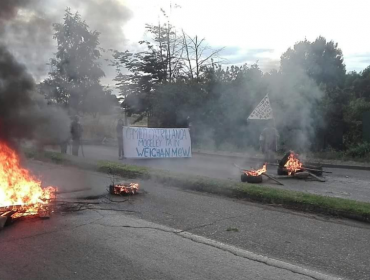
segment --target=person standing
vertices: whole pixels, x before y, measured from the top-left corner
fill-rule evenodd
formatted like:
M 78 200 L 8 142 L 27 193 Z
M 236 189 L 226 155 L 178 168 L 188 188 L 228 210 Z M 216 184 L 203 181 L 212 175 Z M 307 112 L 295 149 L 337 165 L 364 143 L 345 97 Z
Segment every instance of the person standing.
M 72 145 L 72 153 L 74 156 L 78 156 L 80 144 L 81 139 L 83 131 L 81 124 L 79 122 L 79 118 L 80 117 L 76 116 L 73 121 L 71 125 L 71 129 Z
M 264 155 L 264 160 L 266 163 L 270 163 L 274 161 L 275 159 L 275 154 L 277 151 L 277 144 L 279 137 L 279 135 L 275 127 L 273 122 L 270 121 L 267 125 L 267 126 L 262 132 L 260 136 L 260 140 L 261 150 Z
M 121 118 L 117 121 L 116 132 L 117 132 L 118 148 L 119 159 L 123 159 L 124 155 L 123 142 L 123 130 L 124 122 L 122 118 Z

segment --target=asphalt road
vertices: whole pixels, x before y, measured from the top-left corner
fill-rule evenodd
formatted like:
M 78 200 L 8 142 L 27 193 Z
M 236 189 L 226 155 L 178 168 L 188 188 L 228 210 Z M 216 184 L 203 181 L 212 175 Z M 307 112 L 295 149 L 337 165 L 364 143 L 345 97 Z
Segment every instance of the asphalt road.
M 94 196 L 96 199 L 82 200 L 91 202 L 85 211 L 57 213 L 49 220 L 31 219 L 20 221 L 0 232 L 0 248 L 1 256 L 0 269 L 0 279 L 94 279 L 319 279 L 308 277 L 289 268 L 276 265 L 275 260 L 305 268 L 310 273 L 320 273 L 351 279 L 368 279 L 370 274 L 368 258 L 370 250 L 370 226 L 360 223 L 292 212 L 287 210 L 182 190 L 175 187 L 166 187 L 146 181 L 140 182 L 141 188 L 139 195 L 128 197 L 106 197 L 106 187 L 110 181 L 108 177 L 102 174 L 49 164 L 29 161 L 27 165 L 38 176 L 42 175 L 45 184 L 58 185 L 62 192 L 91 187 L 89 191 L 64 194 L 57 199 L 67 201 Z M 252 259 L 250 252 L 267 257 L 268 265 Z M 220 248 L 209 244 L 213 240 L 227 244 Z M 188 233 L 208 239 L 194 239 L 181 235 Z M 229 245 L 242 252 L 238 255 L 228 249 Z
M 327 182 L 323 183 L 315 181 L 310 181 L 291 179 L 283 180 L 284 186 L 280 186 L 273 182 L 265 179 L 264 184 L 279 188 L 301 191 L 316 194 L 345 198 L 362 201 L 370 202 L 370 171 L 346 169 L 325 168 L 326 172 L 331 170 L 332 174 L 325 174 L 325 178 Z M 193 158 L 185 159 L 146 159 L 130 160 L 126 159 L 119 162 L 146 166 L 161 169 L 191 174 L 231 180 L 240 181 L 240 172 L 233 164 L 235 163 L 243 167 L 248 168 L 253 167 L 258 168 L 262 166 L 262 162 L 258 163 L 254 163 L 225 157 L 221 157 L 200 155 L 193 155 Z M 118 152 L 114 147 L 102 146 L 84 146 L 84 154 L 86 158 L 97 160 L 103 160 L 118 161 Z M 274 175 L 276 174 L 276 167 L 269 166 L 268 173 Z
M 7 232 L 0 240 L 0 245 L 2 257 L 0 273 L 0 279 L 18 280 L 29 279 L 41 280 L 74 279 L 82 280 L 101 279 L 206 279 L 248 279 L 253 280 L 268 279 L 293 280 L 297 279 L 308 280 L 313 278 L 284 269 L 254 261 L 208 245 L 200 242 L 195 242 L 177 234 L 175 230 L 142 220 L 113 212 L 91 211 L 82 215 L 58 216 L 47 222 L 31 221 L 15 226 L 11 235 Z

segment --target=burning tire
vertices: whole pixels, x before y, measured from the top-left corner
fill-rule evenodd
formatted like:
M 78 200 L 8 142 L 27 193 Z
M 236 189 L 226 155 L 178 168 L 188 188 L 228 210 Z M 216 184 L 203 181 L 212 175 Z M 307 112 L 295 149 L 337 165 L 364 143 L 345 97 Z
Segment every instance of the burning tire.
M 248 174 L 247 176 L 244 172 L 241 176 L 241 182 L 244 182 L 242 183 L 247 182 L 248 178 Z
M 277 175 L 288 175 L 288 173 L 284 167 L 278 166 L 277 171 Z
M 244 182 L 251 183 L 262 183 L 263 179 L 262 181 L 262 177 L 261 175 L 257 176 L 250 176 L 244 173 L 241 176 L 241 182 L 246 183 Z
M 263 180 L 261 175 L 257 176 L 246 176 L 247 178 L 247 182 L 250 183 L 262 183 Z
M 110 185 L 109 188 L 109 194 L 114 195 L 115 194 L 114 189 L 114 185 Z

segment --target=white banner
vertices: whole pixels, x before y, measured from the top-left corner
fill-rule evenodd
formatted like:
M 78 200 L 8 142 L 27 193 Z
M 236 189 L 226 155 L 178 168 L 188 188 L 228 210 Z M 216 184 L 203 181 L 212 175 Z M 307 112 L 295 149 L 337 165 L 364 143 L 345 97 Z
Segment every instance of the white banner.
M 189 130 L 188 128 L 175 128 L 171 129 L 163 128 L 151 128 L 129 127 L 124 127 L 123 130 L 124 158 L 184 158 L 191 157 L 191 140 Z
M 256 107 L 248 118 L 248 120 L 257 120 L 255 119 L 262 120 L 266 120 L 273 119 L 273 112 L 271 107 L 270 102 L 268 95 L 266 95 Z

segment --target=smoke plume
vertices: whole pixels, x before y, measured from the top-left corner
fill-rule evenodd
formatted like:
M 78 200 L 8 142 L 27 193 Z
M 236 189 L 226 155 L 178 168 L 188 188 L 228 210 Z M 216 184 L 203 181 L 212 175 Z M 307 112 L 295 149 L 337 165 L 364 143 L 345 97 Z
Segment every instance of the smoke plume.
M 65 139 L 68 135 L 68 117 L 61 109 L 52 107 L 47 105 L 45 99 L 40 95 L 36 93 L 34 79 L 27 71 L 26 67 L 17 61 L 6 45 L 3 40 L 0 44 L 0 140 L 10 143 L 20 139 L 35 139 L 45 141 L 52 139 L 58 141 Z M 27 7 L 33 1 L 7 0 L 0 3 L 0 37 L 6 37 L 8 30 L 6 29 L 17 21 L 16 17 L 20 10 L 18 9 Z
M 53 23 L 58 23 L 63 21 L 64 12 L 67 7 L 70 7 L 73 13 L 78 11 L 89 26 L 91 30 L 96 30 L 101 33 L 100 37 L 101 47 L 105 49 L 121 49 L 124 45 L 126 41 L 122 28 L 131 16 L 131 11 L 118 0 L 50 0 L 46 1 L 40 0 L 0 0 L 0 43 L 7 45 L 12 54 L 22 63 L 26 65 L 28 71 L 32 74 L 36 81 L 39 81 L 46 77 L 49 69 L 47 64 L 52 57 L 56 50 L 56 43 L 53 37 L 54 32 L 53 27 Z M 107 75 L 114 74 L 114 69 L 110 70 L 107 63 L 103 63 L 111 54 L 103 52 L 102 62 L 103 68 Z

